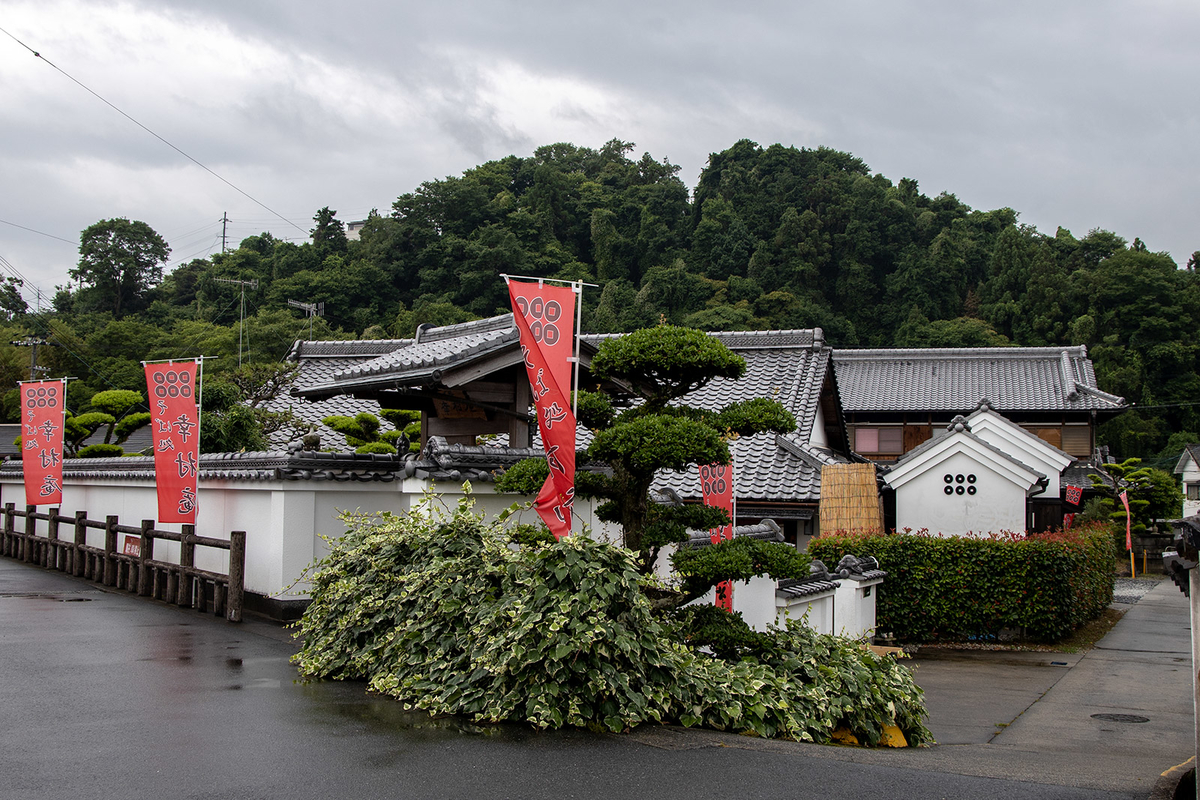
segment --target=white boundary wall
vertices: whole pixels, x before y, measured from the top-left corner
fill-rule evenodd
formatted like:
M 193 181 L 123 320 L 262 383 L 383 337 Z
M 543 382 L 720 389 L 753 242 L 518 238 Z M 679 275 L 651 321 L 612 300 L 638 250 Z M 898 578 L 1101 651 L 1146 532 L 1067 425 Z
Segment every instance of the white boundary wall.
M 325 538 L 337 539 L 347 528 L 338 516 L 344 511 L 377 514 L 381 512 L 406 513 L 431 489 L 441 496 L 435 508 L 453 509 L 464 495 L 462 484 L 414 477 L 389 483 L 298 480 L 218 480 L 201 478 L 196 534 L 227 541 L 231 530 L 246 530 L 245 590 L 280 601 L 306 599 L 310 584 L 302 579 L 308 566 L 329 553 Z M 64 494 L 59 513 L 72 518 L 77 510 L 86 510 L 89 519 L 103 521 L 107 515 L 117 515 L 121 525 L 136 526 L 144 519 L 156 519 L 157 499 L 153 478 L 80 477 L 64 474 Z M 490 517 L 526 498 L 509 494 L 497 494 L 491 484 L 472 484 L 475 511 Z M 591 526 L 593 534 L 612 540 L 616 537 L 608 525 L 595 522 L 593 505 L 581 500 L 576 503 L 575 531 L 581 530 L 581 521 Z M 12 502 L 22 510 L 25 506 L 24 486 L 19 476 L 0 476 L 0 504 Z M 228 553 L 200 547 L 196 552 L 197 567 L 224 573 L 228 567 Z M 178 542 L 156 542 L 155 559 L 178 563 Z M 104 547 L 104 531 L 88 530 L 87 545 Z M 521 521 L 536 522 L 536 512 L 528 509 L 515 518 Z M 155 523 L 157 529 L 179 531 L 179 524 Z M 58 534 L 63 538 L 74 534 L 65 521 Z M 46 535 L 46 523 L 38 522 L 37 533 Z

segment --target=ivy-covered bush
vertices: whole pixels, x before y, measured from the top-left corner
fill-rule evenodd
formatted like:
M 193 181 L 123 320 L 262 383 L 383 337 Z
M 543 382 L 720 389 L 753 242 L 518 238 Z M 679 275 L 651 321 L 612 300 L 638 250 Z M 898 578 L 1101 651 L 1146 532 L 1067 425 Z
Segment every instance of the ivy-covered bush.
M 823 535 L 809 543 L 808 554 L 834 565 L 843 554 L 874 555 L 888 575 L 879 589 L 877 601 L 877 630 L 892 632 L 901 642 L 996 638 L 1003 629 L 1023 630 L 1027 637 L 1045 642 L 1060 639 L 1085 622 L 1098 616 L 1112 600 L 1114 557 L 1112 534 L 1108 525 L 1091 525 L 1041 534 L 1002 533 L 978 537 L 953 536 L 943 538 L 926 532 Z
M 885 725 L 897 724 L 913 745 L 928 741 L 921 694 L 907 670 L 848 641 L 820 635 L 793 622 L 786 628 L 761 635 L 756 654 L 740 653 L 726 661 L 687 646 L 679 623 L 658 621 L 652 614 L 633 552 L 580 535 L 553 542 L 522 535 L 519 543 L 498 523 L 486 524 L 464 504 L 440 518 L 424 509 L 403 516 L 347 517 L 351 530 L 330 545 L 331 555 L 314 565 L 312 602 L 298 625 L 302 646 L 294 660 L 304 678 L 362 679 L 375 691 L 434 714 L 464 714 L 477 721 L 523 721 L 540 727 L 583 726 L 616 732 L 647 722 L 670 722 L 807 741 L 827 742 L 835 728 L 847 727 L 864 742 L 878 743 Z

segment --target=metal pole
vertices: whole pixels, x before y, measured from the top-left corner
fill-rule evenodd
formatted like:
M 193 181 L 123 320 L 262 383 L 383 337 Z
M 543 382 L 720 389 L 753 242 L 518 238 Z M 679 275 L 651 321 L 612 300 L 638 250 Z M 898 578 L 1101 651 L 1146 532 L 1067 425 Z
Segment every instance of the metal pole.
M 1197 634 L 1197 623 L 1200 618 L 1200 566 L 1188 570 L 1191 632 L 1193 705 L 1195 734 L 1194 747 L 1197 765 L 1200 765 L 1200 671 L 1200 638 Z M 1200 800 L 1200 780 L 1196 780 L 1196 798 Z
M 577 417 L 579 375 L 581 370 L 580 355 L 581 351 L 580 344 L 583 283 L 579 282 L 573 285 L 578 298 L 576 314 L 574 360 L 574 382 L 572 396 L 572 410 L 573 416 Z

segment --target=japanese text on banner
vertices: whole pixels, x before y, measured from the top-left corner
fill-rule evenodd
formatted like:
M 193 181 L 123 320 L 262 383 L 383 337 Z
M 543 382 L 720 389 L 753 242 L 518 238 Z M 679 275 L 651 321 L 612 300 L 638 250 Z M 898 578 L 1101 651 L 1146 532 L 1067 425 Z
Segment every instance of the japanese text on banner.
M 22 382 L 19 386 L 22 408 L 22 461 L 27 505 L 58 504 L 62 502 L 63 447 L 65 416 L 65 380 Z
M 154 452 L 159 522 L 195 523 L 196 519 L 199 457 L 199 412 L 197 402 L 197 382 L 198 362 L 145 364 L 150 407 Z
M 700 465 L 699 471 L 704 505 L 725 509 L 732 521 L 733 507 L 733 468 L 731 464 Z M 731 581 L 722 581 L 715 589 L 715 605 L 728 611 L 732 611 L 733 586 Z M 731 522 L 719 528 L 711 529 L 711 540 L 713 544 L 733 539 L 733 527 Z
M 520 335 L 521 350 L 534 398 L 539 427 L 550 473 L 535 502 L 535 509 L 557 539 L 570 534 L 574 489 L 576 421 L 569 400 L 574 313 L 574 291 L 569 287 L 557 287 L 511 281 L 508 286 L 514 312 L 514 320 Z

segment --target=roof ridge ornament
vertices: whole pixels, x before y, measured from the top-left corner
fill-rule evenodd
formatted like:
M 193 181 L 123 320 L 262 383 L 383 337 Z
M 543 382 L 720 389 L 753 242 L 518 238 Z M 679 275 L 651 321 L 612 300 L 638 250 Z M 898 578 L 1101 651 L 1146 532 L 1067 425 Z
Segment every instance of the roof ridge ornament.
M 954 417 L 954 418 L 948 426 L 947 430 L 953 433 L 958 432 L 970 432 L 970 426 L 966 418 L 960 414 Z

